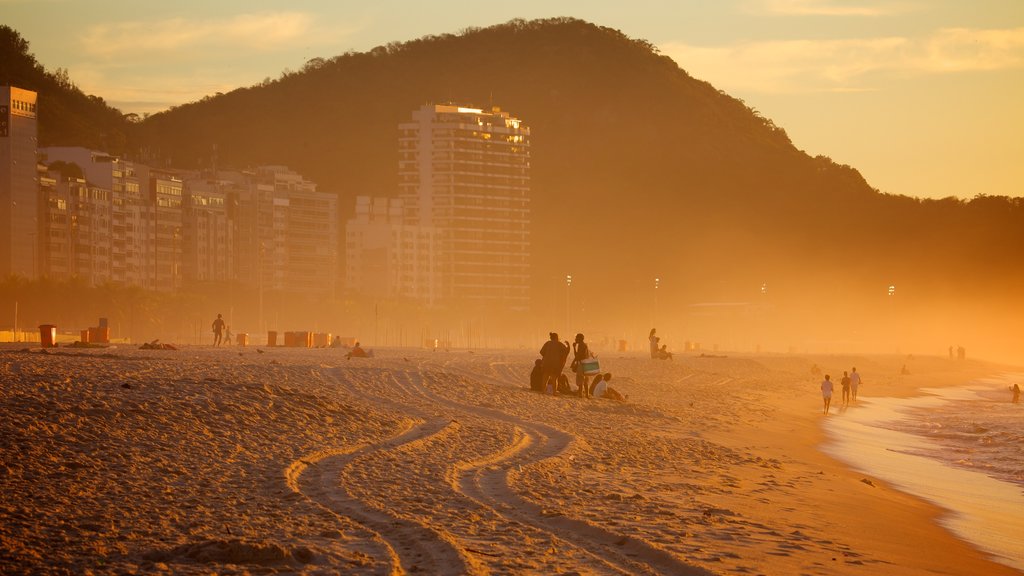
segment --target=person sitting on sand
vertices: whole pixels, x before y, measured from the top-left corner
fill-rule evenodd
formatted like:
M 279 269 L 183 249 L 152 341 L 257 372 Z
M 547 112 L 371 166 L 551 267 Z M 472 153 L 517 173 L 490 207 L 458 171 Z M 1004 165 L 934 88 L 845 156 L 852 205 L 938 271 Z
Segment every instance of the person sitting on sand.
M 608 383 L 612 377 L 612 373 L 605 373 L 602 375 L 600 374 L 596 376 L 591 386 L 591 395 L 597 398 L 604 398 L 610 389 Z
M 536 359 L 535 365 L 530 374 L 530 387 L 533 392 L 544 392 L 544 374 L 543 361 L 540 359 Z
M 568 376 L 563 373 L 558 375 L 557 380 L 557 393 L 565 395 L 579 395 L 571 389 L 569 382 Z
M 367 353 L 361 346 L 359 342 L 356 342 L 353 348 L 346 354 L 346 358 L 349 359 L 353 357 L 359 357 L 363 358 L 368 357 Z
M 670 360 L 673 358 L 673 354 L 667 350 L 667 345 L 662 345 L 658 352 L 658 359 L 666 360 Z
M 826 374 L 820 386 L 824 404 L 824 414 L 828 414 L 833 390 L 833 383 L 830 379 L 830 375 Z

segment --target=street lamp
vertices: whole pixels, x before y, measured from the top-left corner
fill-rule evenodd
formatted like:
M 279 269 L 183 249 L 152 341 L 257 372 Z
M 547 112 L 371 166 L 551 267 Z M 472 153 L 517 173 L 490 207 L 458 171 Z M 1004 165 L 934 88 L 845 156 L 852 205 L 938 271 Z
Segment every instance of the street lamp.
M 894 296 L 895 289 L 895 285 L 889 285 L 887 295 L 891 297 Z
M 570 290 L 572 282 L 572 275 L 567 273 L 566 278 L 566 330 L 571 332 L 570 299 Z
M 660 283 L 660 278 L 656 277 L 654 280 L 654 316 L 653 320 L 652 325 L 656 326 L 658 321 L 658 290 Z

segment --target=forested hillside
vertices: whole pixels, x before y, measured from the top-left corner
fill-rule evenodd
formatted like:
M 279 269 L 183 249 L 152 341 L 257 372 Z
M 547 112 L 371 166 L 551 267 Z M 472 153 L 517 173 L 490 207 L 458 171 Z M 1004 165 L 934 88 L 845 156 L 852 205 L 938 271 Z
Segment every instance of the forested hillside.
M 29 42 L 8 26 L 0 25 L 0 85 L 10 85 L 35 91 L 39 94 L 38 107 L 40 111 L 39 131 L 38 135 L 40 146 L 70 145 L 85 146 L 120 154 L 125 152 L 127 122 L 120 111 L 107 105 L 101 97 L 85 94 L 75 86 L 65 69 L 58 67 L 55 72 L 49 72 L 31 55 Z
M 219 167 L 244 167 L 264 163 L 286 164 L 339 195 L 347 213 L 355 195 L 394 195 L 397 190 L 397 126 L 422 104 L 450 102 L 482 107 L 497 106 L 524 120 L 532 129 L 534 290 L 535 311 L 543 318 L 559 318 L 570 306 L 580 318 L 647 324 L 658 315 L 683 318 L 692 303 L 767 302 L 799 331 L 871 319 L 919 325 L 922 317 L 945 318 L 919 330 L 956 330 L 971 318 L 1006 318 L 1020 313 L 1019 295 L 1024 291 L 1024 202 L 1019 198 L 991 197 L 983 190 L 962 190 L 961 199 L 924 200 L 876 190 L 853 168 L 795 149 L 784 130 L 743 102 L 692 76 L 650 44 L 577 19 L 507 23 L 311 60 L 299 71 L 284 71 L 278 79 L 216 95 L 151 116 L 138 124 L 117 123 L 105 106 L 68 123 L 82 126 L 80 145 L 116 139 L 116 127 L 129 129 L 127 151 L 137 159 L 182 167 L 209 165 L 215 155 Z M 59 126 L 67 116 L 53 103 L 43 109 L 44 141 L 68 143 L 78 132 Z M 63 84 L 45 73 L 28 88 L 51 86 Z M 62 99 L 103 104 L 72 89 Z M 575 277 L 571 296 L 563 289 L 567 273 Z M 889 285 L 898 286 L 895 300 L 886 294 Z M 653 278 L 661 278 L 658 295 L 653 294 Z
M 538 289 L 571 269 L 594 269 L 606 277 L 601 282 L 619 282 L 622 277 L 661 275 L 695 298 L 738 298 L 766 281 L 779 288 L 803 285 L 809 279 L 836 271 L 872 283 L 941 281 L 943 288 L 958 293 L 965 271 L 1021 279 L 1016 250 L 1024 244 L 1024 210 L 1019 199 L 983 198 L 973 201 L 923 201 L 876 192 L 855 169 L 795 149 L 784 131 L 740 101 L 691 76 L 648 43 L 572 18 L 507 24 L 382 46 L 368 52 L 311 60 L 300 72 L 286 72 L 280 79 L 189 104 L 152 116 L 142 124 L 138 143 L 182 166 L 209 163 L 214 142 L 220 164 L 284 163 L 312 177 L 325 189 L 338 191 L 348 206 L 354 194 L 395 194 L 397 125 L 422 103 L 448 101 L 483 106 L 497 105 L 528 122 L 533 131 L 534 218 Z M 964 190 L 963 197 L 984 196 L 985 190 Z M 932 267 L 932 259 L 957 265 Z M 592 265 L 572 264 L 583 258 L 597 262 Z

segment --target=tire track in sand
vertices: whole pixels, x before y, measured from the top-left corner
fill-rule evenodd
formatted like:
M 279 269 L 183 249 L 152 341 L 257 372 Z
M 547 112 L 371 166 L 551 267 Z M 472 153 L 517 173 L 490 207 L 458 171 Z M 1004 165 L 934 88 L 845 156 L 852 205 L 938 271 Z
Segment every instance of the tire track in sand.
M 304 456 L 291 463 L 285 470 L 285 480 L 290 489 L 303 496 L 335 516 L 349 518 L 359 523 L 373 534 L 373 557 L 383 556 L 390 567 L 390 574 L 396 575 L 414 572 L 445 575 L 458 575 L 476 572 L 474 564 L 461 550 L 450 535 L 432 529 L 413 520 L 396 516 L 359 499 L 343 484 L 344 470 L 361 457 L 421 444 L 436 436 L 445 434 L 451 423 L 443 419 L 418 420 L 405 420 L 403 425 L 393 436 L 372 444 L 360 444 L 345 448 L 320 450 Z
M 605 566 L 629 574 L 645 573 L 707 576 L 714 573 L 700 567 L 689 564 L 655 545 L 628 535 L 619 534 L 581 520 L 546 511 L 540 506 L 521 497 L 508 483 L 511 470 L 561 456 L 576 439 L 574 435 L 545 424 L 530 421 L 496 409 L 466 404 L 458 401 L 427 394 L 421 386 L 415 384 L 407 372 L 402 372 L 404 377 L 395 383 L 407 393 L 415 394 L 433 403 L 486 420 L 493 420 L 513 425 L 517 431 L 517 439 L 512 445 L 485 458 L 457 463 L 451 468 L 449 480 L 454 489 L 501 517 L 536 528 L 567 545 L 581 550 Z M 463 378 L 478 379 L 483 375 L 448 364 L 445 371 L 461 374 Z

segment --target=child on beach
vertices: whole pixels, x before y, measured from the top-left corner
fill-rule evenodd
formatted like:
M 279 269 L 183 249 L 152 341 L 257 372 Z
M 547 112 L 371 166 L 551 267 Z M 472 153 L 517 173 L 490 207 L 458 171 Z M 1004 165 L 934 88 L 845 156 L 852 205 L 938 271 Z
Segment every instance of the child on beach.
M 824 414 L 828 415 L 833 389 L 833 383 L 830 379 L 830 375 L 826 374 L 821 384 L 821 389 L 824 405 Z

